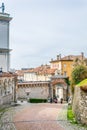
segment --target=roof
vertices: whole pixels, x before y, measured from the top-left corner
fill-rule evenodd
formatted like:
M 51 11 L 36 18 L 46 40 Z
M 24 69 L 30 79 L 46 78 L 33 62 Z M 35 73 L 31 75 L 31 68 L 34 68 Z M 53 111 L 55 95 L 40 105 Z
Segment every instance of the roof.
M 15 73 L 19 76 L 23 76 L 25 74 L 23 73 L 29 72 L 33 72 L 33 69 L 28 69 L 30 70 L 16 70 L 16 72 Z
M 73 61 L 77 58 L 80 59 L 84 58 L 85 60 L 85 58 L 82 54 L 80 55 L 68 55 L 61 58 L 55 60 L 51 60 L 50 63 L 61 61 Z
M 50 66 L 45 67 L 47 66 L 40 66 L 42 67 L 35 68 L 34 71 L 35 72 L 39 75 L 50 74 L 54 74 L 56 69 L 51 69 Z
M 60 59 L 63 60 L 75 60 L 77 58 L 82 59 L 82 55 L 70 55 L 66 56 Z
M 50 74 L 55 74 L 55 70 L 57 69 L 51 69 L 49 65 L 42 65 L 40 66 L 32 69 L 24 70 L 18 70 L 15 72 L 19 75 L 17 76 L 23 76 L 25 72 L 26 73 L 35 73 L 39 75 Z
M 18 75 L 16 73 L 6 72 L 0 72 L 0 77 L 14 77 Z

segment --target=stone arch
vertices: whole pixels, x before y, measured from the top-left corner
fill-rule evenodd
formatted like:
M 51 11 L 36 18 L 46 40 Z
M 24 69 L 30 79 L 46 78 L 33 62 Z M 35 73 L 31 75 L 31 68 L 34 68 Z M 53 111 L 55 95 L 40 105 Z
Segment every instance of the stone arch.
M 56 96 L 58 98 L 59 102 L 62 98 L 66 101 L 67 97 L 67 84 L 64 79 L 53 79 L 51 83 L 53 88 L 53 96 Z
M 51 85 L 62 84 L 65 86 L 67 86 L 67 85 L 64 79 L 54 79 L 54 81 L 53 79 L 51 83 L 53 84 Z

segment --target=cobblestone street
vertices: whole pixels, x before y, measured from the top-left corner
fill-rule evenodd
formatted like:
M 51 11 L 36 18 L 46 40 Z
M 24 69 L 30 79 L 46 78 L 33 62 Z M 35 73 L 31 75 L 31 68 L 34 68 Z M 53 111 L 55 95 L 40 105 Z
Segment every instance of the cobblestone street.
M 47 104 L 26 104 L 19 106 L 9 108 L 8 111 L 5 112 L 1 119 L 0 124 L 0 130 L 87 130 L 87 128 L 82 127 L 78 125 L 74 125 L 68 122 L 67 119 L 67 104 L 51 104 L 45 103 Z

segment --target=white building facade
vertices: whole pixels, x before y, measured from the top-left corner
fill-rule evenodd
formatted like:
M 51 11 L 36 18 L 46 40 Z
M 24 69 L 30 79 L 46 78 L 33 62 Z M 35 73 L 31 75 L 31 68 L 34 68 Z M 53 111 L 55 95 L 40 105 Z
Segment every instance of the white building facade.
M 0 13 L 0 69 L 1 67 L 4 72 L 8 72 L 10 67 L 10 56 L 9 41 L 9 24 L 12 18 L 8 15 L 10 14 L 4 13 Z

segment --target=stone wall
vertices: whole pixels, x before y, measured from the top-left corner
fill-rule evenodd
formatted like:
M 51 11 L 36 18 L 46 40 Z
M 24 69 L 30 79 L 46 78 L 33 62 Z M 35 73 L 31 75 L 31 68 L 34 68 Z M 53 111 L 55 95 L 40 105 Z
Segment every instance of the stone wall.
M 12 94 L 8 94 L 10 95 L 3 96 L 2 100 L 3 104 L 10 104 L 12 101 Z
M 16 93 L 15 94 L 16 87 L 16 83 L 17 83 L 16 78 L 17 76 L 15 74 L 3 72 L 0 74 L 0 106 L 4 104 L 8 104 L 12 102 L 13 101 L 15 101 L 15 97 Z
M 25 98 L 25 99 L 32 98 L 46 99 L 47 99 L 49 95 L 49 89 L 48 85 L 43 85 L 45 86 L 36 86 L 32 87 L 32 86 L 27 87 L 23 86 L 22 87 L 18 87 L 17 92 L 17 97 L 18 99 Z M 28 91 L 29 91 L 29 92 L 28 93 Z
M 87 126 L 87 90 L 86 92 L 80 89 L 81 88 L 76 86 L 75 88 L 73 100 L 73 112 L 75 113 L 75 117 L 78 123 L 86 124 Z

